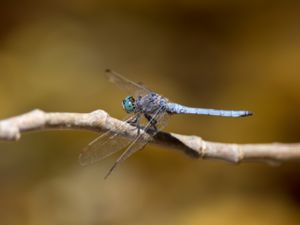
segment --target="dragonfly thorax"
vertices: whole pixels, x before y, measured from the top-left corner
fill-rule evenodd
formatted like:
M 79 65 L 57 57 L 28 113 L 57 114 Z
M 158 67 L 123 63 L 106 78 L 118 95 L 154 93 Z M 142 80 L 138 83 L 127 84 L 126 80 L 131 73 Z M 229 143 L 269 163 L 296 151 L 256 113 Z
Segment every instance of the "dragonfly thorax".
M 122 106 L 124 110 L 128 113 L 130 113 L 134 112 L 134 111 L 136 107 L 136 103 L 135 99 L 131 96 L 127 96 L 127 98 L 126 96 L 122 102 Z

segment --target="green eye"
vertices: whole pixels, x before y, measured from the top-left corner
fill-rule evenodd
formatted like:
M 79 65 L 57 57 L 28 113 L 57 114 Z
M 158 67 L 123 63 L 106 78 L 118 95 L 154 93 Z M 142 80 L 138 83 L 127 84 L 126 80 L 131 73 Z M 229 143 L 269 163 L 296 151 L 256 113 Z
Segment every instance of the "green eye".
M 135 100 L 132 96 L 128 96 L 123 100 L 122 105 L 123 107 L 126 112 L 129 113 L 133 112 L 135 108 Z

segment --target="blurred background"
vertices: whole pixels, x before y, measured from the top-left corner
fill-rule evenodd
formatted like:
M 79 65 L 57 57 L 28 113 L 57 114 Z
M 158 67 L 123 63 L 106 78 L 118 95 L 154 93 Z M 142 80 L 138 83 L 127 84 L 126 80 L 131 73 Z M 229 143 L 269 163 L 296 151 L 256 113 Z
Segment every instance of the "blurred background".
M 300 142 L 300 136 L 300 6 L 299 1 L 238 1 L 232 0 L 142 1 L 50 0 L 2 1 L 0 11 L 0 118 L 6 118 L 38 108 L 48 111 L 69 112 L 88 112 L 102 108 L 113 116 L 122 119 L 125 115 L 120 104 L 125 93 L 104 79 L 104 69 L 110 68 L 135 81 L 141 81 L 150 88 L 177 102 L 192 106 L 231 109 L 247 109 L 255 112 L 254 117 L 237 119 L 197 116 L 173 116 L 166 130 L 178 133 L 197 135 L 211 141 L 245 143 L 278 142 Z M 121 224 L 187 224 L 300 224 L 300 161 L 288 162 L 276 167 L 252 162 L 235 165 L 221 161 L 205 160 L 194 160 L 179 152 L 150 145 L 134 155 L 118 168 L 107 181 L 102 179 L 116 158 L 116 155 L 90 167 L 81 167 L 77 161 L 78 154 L 97 134 L 85 131 L 45 131 L 25 134 L 19 142 L 0 142 L 0 224 L 46 225 Z

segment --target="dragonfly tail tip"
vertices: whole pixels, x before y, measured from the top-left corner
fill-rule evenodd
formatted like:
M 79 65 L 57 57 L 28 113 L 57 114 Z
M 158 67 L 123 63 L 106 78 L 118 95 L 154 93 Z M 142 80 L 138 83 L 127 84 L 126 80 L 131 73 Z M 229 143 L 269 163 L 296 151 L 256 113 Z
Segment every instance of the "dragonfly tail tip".
M 246 111 L 242 116 L 243 117 L 251 116 L 255 114 L 254 113 L 250 111 Z

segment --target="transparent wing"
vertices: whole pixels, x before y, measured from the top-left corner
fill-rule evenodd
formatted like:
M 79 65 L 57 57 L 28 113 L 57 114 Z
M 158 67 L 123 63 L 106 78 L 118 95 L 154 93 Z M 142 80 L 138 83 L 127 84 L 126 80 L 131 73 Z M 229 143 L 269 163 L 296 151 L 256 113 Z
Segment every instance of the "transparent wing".
M 106 76 L 110 82 L 114 83 L 115 84 L 120 88 L 126 91 L 130 94 L 134 96 L 143 96 L 149 94 L 151 91 L 143 86 L 143 85 L 136 83 L 113 71 L 108 69 L 104 72 L 106 72 Z
M 168 117 L 168 114 L 162 110 L 162 107 L 156 111 L 154 115 L 152 115 L 152 118 L 146 125 L 143 129 L 145 131 L 149 134 L 150 134 L 150 138 L 148 139 L 143 138 L 143 134 L 141 134 L 133 141 L 130 144 L 120 157 L 117 159 L 106 175 L 105 178 L 106 179 L 118 165 L 124 161 L 130 156 L 136 152 L 141 149 L 150 141 L 152 136 L 155 136 L 158 131 L 166 126 Z M 157 130 L 152 130 L 148 132 L 148 129 L 150 129 L 151 124 L 155 119 L 156 123 Z
M 89 165 L 90 165 L 107 157 L 123 149 L 131 143 L 134 140 L 127 137 L 127 138 L 120 135 L 111 131 L 107 131 L 95 139 L 86 146 L 82 151 L 79 156 L 79 163 L 84 166 Z M 120 126 L 125 126 L 127 122 L 134 118 L 137 115 L 131 115 L 129 118 L 125 119 L 123 124 Z M 122 129 L 122 127 L 119 128 Z

